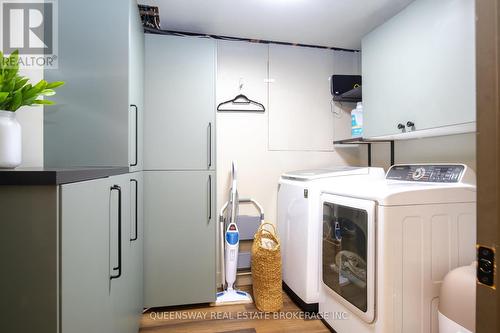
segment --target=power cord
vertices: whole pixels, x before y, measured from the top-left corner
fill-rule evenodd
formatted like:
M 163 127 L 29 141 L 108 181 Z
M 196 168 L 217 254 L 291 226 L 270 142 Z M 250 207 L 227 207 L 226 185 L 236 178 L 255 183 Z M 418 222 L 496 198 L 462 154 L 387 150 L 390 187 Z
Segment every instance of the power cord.
M 340 105 L 340 107 L 336 108 L 335 106 L 335 102 L 333 98 L 332 98 L 330 102 L 331 108 L 331 112 L 335 117 L 339 119 L 342 118 L 342 106 L 343 108 L 342 102 L 338 102 Z

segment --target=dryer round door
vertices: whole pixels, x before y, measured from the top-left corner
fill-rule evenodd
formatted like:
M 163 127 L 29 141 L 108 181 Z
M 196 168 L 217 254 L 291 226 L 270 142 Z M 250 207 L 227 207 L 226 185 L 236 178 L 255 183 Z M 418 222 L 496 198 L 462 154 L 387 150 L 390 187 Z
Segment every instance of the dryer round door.
M 334 195 L 324 194 L 322 198 L 323 220 L 322 255 L 322 280 L 333 296 L 353 313 L 369 323 L 373 321 L 375 316 L 375 303 L 374 299 L 375 291 L 375 202 L 367 200 L 356 199 Z

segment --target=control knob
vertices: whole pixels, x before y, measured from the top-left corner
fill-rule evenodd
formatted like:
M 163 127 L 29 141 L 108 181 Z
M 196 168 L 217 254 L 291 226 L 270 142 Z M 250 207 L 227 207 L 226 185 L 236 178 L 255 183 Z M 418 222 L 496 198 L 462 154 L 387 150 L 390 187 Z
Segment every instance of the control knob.
M 422 167 L 418 167 L 412 174 L 412 179 L 415 180 L 419 180 L 423 178 L 425 174 L 426 169 Z

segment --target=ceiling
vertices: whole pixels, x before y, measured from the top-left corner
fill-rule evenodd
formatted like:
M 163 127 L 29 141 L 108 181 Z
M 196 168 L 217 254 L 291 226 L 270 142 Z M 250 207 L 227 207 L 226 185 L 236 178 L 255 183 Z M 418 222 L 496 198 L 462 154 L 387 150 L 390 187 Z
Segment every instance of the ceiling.
M 362 36 L 400 11 L 413 0 L 138 0 L 139 3 L 158 6 L 160 10 L 161 29 L 220 35 L 235 37 L 317 45 L 353 49 L 360 49 Z

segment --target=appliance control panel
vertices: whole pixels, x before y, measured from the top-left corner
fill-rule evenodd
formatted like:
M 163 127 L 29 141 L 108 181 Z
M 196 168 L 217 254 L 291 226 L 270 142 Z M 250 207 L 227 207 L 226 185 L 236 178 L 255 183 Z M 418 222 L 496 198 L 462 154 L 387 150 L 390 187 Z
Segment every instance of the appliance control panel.
M 459 183 L 465 170 L 464 166 L 459 164 L 453 165 L 423 165 L 398 165 L 391 167 L 386 176 L 386 179 L 405 181 L 420 182 L 445 183 Z

